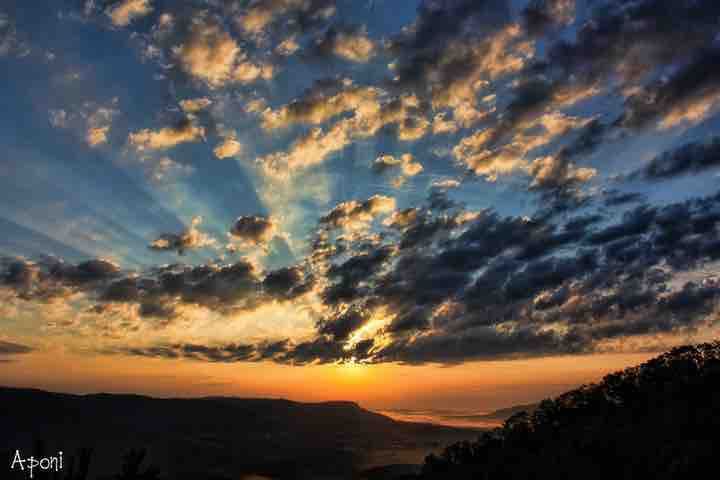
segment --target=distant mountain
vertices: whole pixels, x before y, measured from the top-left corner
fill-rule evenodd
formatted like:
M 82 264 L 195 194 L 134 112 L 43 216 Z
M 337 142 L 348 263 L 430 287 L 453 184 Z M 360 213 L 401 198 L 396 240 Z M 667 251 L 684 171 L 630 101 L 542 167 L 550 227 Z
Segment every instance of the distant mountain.
M 61 450 L 69 457 L 83 447 L 93 447 L 88 480 L 119 472 L 122 458 L 131 448 L 148 449 L 145 463 L 157 466 L 167 479 L 184 480 L 263 478 L 276 479 L 313 479 L 386 478 L 387 472 L 417 471 L 426 453 L 446 443 L 477 437 L 477 431 L 424 424 L 400 422 L 366 410 L 351 402 L 299 403 L 286 400 L 223 398 L 183 399 L 158 399 L 135 395 L 96 394 L 92 395 L 74 395 L 0 387 L 0 450 L 10 466 L 10 456 L 17 448 L 29 456 L 42 443 L 42 449 L 49 453 Z M 382 476 L 359 473 L 364 470 L 386 464 L 415 464 L 415 467 L 388 467 L 378 470 Z M 5 466 L 0 477 L 5 478 Z
M 680 347 L 638 366 L 606 376 L 600 383 L 580 387 L 551 400 L 542 401 L 532 413 L 520 412 L 509 418 L 502 427 L 485 433 L 475 442 L 465 441 L 449 445 L 440 456 L 432 455 L 427 458 L 421 475 L 407 478 L 430 479 L 568 479 L 600 480 L 611 479 L 647 479 L 660 480 L 702 478 L 717 468 L 718 434 L 720 430 L 720 341 L 694 346 Z
M 538 404 L 523 404 L 496 410 L 487 414 L 469 415 L 462 417 L 469 420 L 485 421 L 489 423 L 496 422 L 501 424 L 512 416 L 522 412 L 526 412 L 530 414 L 537 408 Z

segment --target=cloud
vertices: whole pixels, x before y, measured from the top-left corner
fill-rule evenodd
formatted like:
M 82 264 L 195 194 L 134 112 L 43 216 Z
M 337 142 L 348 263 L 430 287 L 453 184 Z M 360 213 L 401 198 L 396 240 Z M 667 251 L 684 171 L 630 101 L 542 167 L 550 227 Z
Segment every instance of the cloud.
M 646 196 L 637 192 L 623 192 L 612 188 L 611 190 L 604 192 L 604 202 L 605 206 L 612 207 L 634 203 L 641 203 L 646 201 Z
M 381 155 L 373 162 L 372 167 L 374 171 L 381 174 L 390 169 L 394 167 L 399 166 L 406 162 L 412 162 L 413 158 L 412 154 L 405 154 L 402 156 L 397 158 L 391 155 Z
M 626 110 L 620 121 L 620 125 L 632 128 L 642 128 L 656 123 L 659 129 L 666 130 L 685 124 L 694 125 L 703 120 L 720 105 L 720 88 L 717 83 L 720 78 L 720 69 L 717 65 L 720 60 L 720 50 L 714 48 L 695 55 L 691 62 L 669 78 L 654 82 L 630 96 L 626 102 Z
M 190 119 L 185 119 L 177 125 L 172 127 L 164 127 L 158 130 L 143 129 L 139 131 L 129 134 L 128 141 L 137 151 L 156 150 L 165 150 L 176 146 L 182 143 L 194 142 L 205 138 L 205 128 L 194 124 Z
M 277 110 L 267 109 L 262 112 L 263 129 L 274 130 L 288 127 L 294 124 L 304 124 L 319 125 L 345 112 L 352 111 L 371 111 L 377 109 L 377 99 L 380 93 L 378 89 L 370 87 L 356 87 L 348 80 L 325 79 L 317 82 L 299 98 Z
M 184 43 L 174 48 L 175 55 L 181 63 L 183 69 L 192 76 L 204 81 L 212 88 L 219 87 L 230 81 L 234 71 L 236 58 L 240 51 L 239 47 L 229 34 L 223 31 L 219 25 L 197 21 L 191 26 L 190 34 Z
M 213 151 L 214 155 L 219 159 L 224 159 L 233 157 L 239 155 L 243 150 L 242 144 L 237 140 L 235 132 L 225 132 L 225 134 L 222 142 L 215 147 Z
M 510 12 L 507 2 L 501 0 L 443 2 L 422 1 L 416 22 L 389 42 L 389 51 L 398 59 L 391 64 L 393 77 L 389 84 L 398 91 L 411 91 L 423 99 L 429 100 L 436 109 L 451 108 L 455 123 L 437 123 L 438 130 L 454 130 L 458 124 L 468 127 L 484 118 L 494 110 L 492 106 L 478 105 L 477 96 L 484 91 L 491 92 L 493 82 L 506 76 L 520 72 L 534 55 L 533 44 L 525 38 L 519 25 L 510 21 Z
M 291 17 L 295 22 L 287 22 L 285 27 L 298 27 L 302 29 L 315 22 L 328 19 L 336 14 L 335 0 L 266 0 L 251 2 L 250 6 L 238 17 L 237 22 L 247 33 L 258 35 L 266 34 L 269 27 L 281 17 Z
M 86 136 L 86 141 L 90 147 L 95 147 L 107 143 L 107 135 L 111 127 L 112 118 L 120 112 L 116 109 L 111 107 L 99 107 L 87 117 L 87 124 L 88 128 Z M 118 102 L 114 100 L 113 105 Z
M 100 104 L 96 102 L 86 101 L 77 106 L 49 110 L 49 121 L 52 126 L 59 129 L 68 129 L 74 133 L 82 136 L 86 144 L 92 148 L 98 147 L 108 142 L 108 134 L 111 128 L 114 117 L 121 113 L 118 107 L 119 99 L 115 97 L 106 103 Z
M 124 352 L 132 355 L 156 358 L 177 359 L 182 358 L 216 363 L 246 361 L 251 359 L 254 349 L 252 345 L 246 345 L 238 344 L 219 346 L 210 346 L 195 344 L 168 344 L 145 348 L 131 348 Z
M 316 41 L 315 48 L 316 54 L 324 56 L 332 55 L 351 62 L 362 63 L 367 63 L 375 54 L 376 48 L 374 42 L 368 38 L 366 28 L 360 27 L 343 25 L 330 28 L 324 32 L 323 36 Z
M 24 345 L 6 341 L 0 340 L 0 361 L 5 361 L 5 357 L 10 356 L 25 354 L 32 352 L 33 348 Z
M 354 141 L 373 137 L 383 128 L 389 125 L 395 125 L 398 139 L 404 141 L 417 141 L 429 131 L 430 123 L 423 118 L 425 106 L 417 97 L 410 95 L 386 100 L 382 102 L 364 101 L 356 108 L 352 117 L 340 119 L 326 129 L 318 127 L 297 139 L 290 147 L 288 151 L 275 152 L 258 159 L 266 174 L 272 176 L 283 176 L 296 169 L 306 169 L 322 163 L 330 155 L 342 150 Z M 321 117 L 326 115 L 327 111 L 322 106 L 318 111 Z
M 412 154 L 404 154 L 397 158 L 391 155 L 383 155 L 374 160 L 372 168 L 376 173 L 381 174 L 389 170 L 394 170 L 399 169 L 399 174 L 392 182 L 394 186 L 399 187 L 410 177 L 414 177 L 423 171 L 423 166 L 418 162 L 416 162 Z
M 459 180 L 448 178 L 444 179 L 440 179 L 432 181 L 431 187 L 437 189 L 449 189 L 458 188 L 461 184 Z
M 285 39 L 277 45 L 274 51 L 279 55 L 289 57 L 295 53 L 301 48 L 297 41 L 296 36 L 292 36 Z
M 469 136 L 462 139 L 459 144 L 453 148 L 453 154 L 457 160 L 464 163 L 467 167 L 478 175 L 482 175 L 486 176 L 491 180 L 496 180 L 498 175 L 507 174 L 519 168 L 524 163 L 522 157 L 511 152 L 504 152 L 496 153 L 486 148 L 490 138 L 491 132 L 487 130 L 480 130 Z
M 146 178 L 150 181 L 157 184 L 163 184 L 173 182 L 180 178 L 190 175 L 195 171 L 192 166 L 179 163 L 167 156 L 155 157 L 157 156 L 142 156 L 138 159 L 141 168 Z
M 522 12 L 525 28 L 531 36 L 538 36 L 544 34 L 549 29 L 570 24 L 574 20 L 575 6 L 575 0 L 531 0 L 527 7 Z
M 206 97 L 197 97 L 199 98 L 185 99 L 180 102 L 180 106 L 184 112 L 190 114 L 197 113 L 206 109 L 213 103 L 212 100 Z
M 469 124 L 468 115 L 460 112 L 474 109 L 477 94 L 492 81 L 506 75 L 520 71 L 534 54 L 532 45 L 522 39 L 520 26 L 511 24 L 480 42 L 472 42 L 468 44 L 458 43 L 445 51 L 440 70 L 434 73 L 438 78 L 432 86 L 433 98 L 433 105 L 437 107 L 446 106 L 455 108 L 457 118 L 464 118 L 464 124 Z M 482 115 L 475 113 L 474 116 L 480 119 Z
M 109 125 L 104 127 L 96 127 L 89 129 L 86 138 L 87 143 L 92 147 L 107 143 L 107 134 L 109 130 Z
M 282 363 L 303 364 L 356 360 L 361 362 L 452 363 L 481 359 L 504 359 L 600 351 L 608 345 L 646 335 L 679 335 L 706 326 L 720 306 L 720 281 L 704 268 L 720 258 L 720 194 L 656 207 L 642 204 L 612 223 L 596 213 L 564 220 L 503 216 L 493 211 L 409 209 L 396 212 L 392 199 L 374 197 L 365 202 L 341 203 L 319 222 L 322 229 L 345 227 L 352 222 L 370 222 L 380 214 L 394 212 L 385 223 L 375 225 L 375 233 L 324 237 L 325 246 L 317 245 L 316 254 L 330 248 L 321 261 L 310 258 L 294 266 L 264 273 L 246 259 L 228 265 L 164 266 L 133 275 L 123 273 L 117 265 L 98 259 L 79 263 L 10 261 L 3 264 L 2 285 L 23 301 L 45 302 L 50 296 L 81 292 L 105 309 L 135 305 L 140 319 L 172 318 L 185 308 L 202 308 L 224 315 L 253 311 L 268 304 L 317 295 L 315 332 L 312 337 L 242 341 L 227 344 L 182 342 L 140 346 L 114 346 L 115 353 L 226 362 L 271 360 Z M 268 238 L 268 223 L 248 216 L 236 230 L 246 239 Z
M 231 239 L 239 241 L 242 245 L 249 246 L 259 246 L 266 245 L 277 233 L 277 225 L 274 219 L 261 216 L 241 216 L 235 222 L 230 230 Z
M 597 169 L 578 167 L 573 164 L 554 157 L 543 157 L 534 160 L 530 166 L 529 172 L 533 179 L 531 185 L 531 189 L 547 190 L 568 189 L 587 182 L 597 175 Z
M 395 200 L 390 197 L 380 195 L 376 195 L 363 202 L 359 202 L 354 200 L 341 203 L 320 219 L 320 224 L 332 228 L 344 228 L 353 229 L 372 221 L 376 216 L 392 212 L 395 208 Z
M 274 76 L 274 68 L 268 64 L 252 62 L 228 32 L 212 19 L 201 16 L 192 21 L 187 35 L 179 45 L 174 46 L 172 50 L 183 71 L 206 84 L 211 89 L 219 88 L 229 83 L 239 83 L 250 84 L 260 79 L 269 80 Z
M 508 174 L 527 166 L 527 155 L 539 148 L 548 145 L 557 138 L 570 132 L 584 127 L 592 120 L 574 117 L 558 112 L 550 112 L 525 120 L 509 120 L 515 125 L 506 131 L 506 126 L 500 124 L 492 128 L 477 131 L 472 135 L 461 140 L 453 149 L 453 154 L 458 161 L 463 163 L 476 174 L 483 176 L 492 181 L 497 180 L 498 176 Z M 509 132 L 513 132 L 507 142 L 500 143 L 502 137 L 506 136 Z
M 262 283 L 264 293 L 273 298 L 287 300 L 300 296 L 308 292 L 312 288 L 314 281 L 313 277 L 308 276 L 304 270 L 297 266 L 292 267 L 285 267 L 268 273 Z
M 50 109 L 49 112 L 49 121 L 52 126 L 56 128 L 64 128 L 67 126 L 68 116 L 68 112 L 63 109 Z
M 0 57 L 11 56 L 24 57 L 30 54 L 31 50 L 30 46 L 22 39 L 20 34 L 18 33 L 15 21 L 6 13 L 0 10 Z
M 668 63 L 688 57 L 689 53 L 712 43 L 716 33 L 712 17 L 720 11 L 717 4 L 709 0 L 690 3 L 669 3 L 663 0 L 643 0 L 630 5 L 618 0 L 609 2 L 607 8 L 597 11 L 596 15 L 580 30 L 574 43 L 559 41 L 551 48 L 548 55 L 553 67 L 561 67 L 565 74 L 572 73 L 581 74 L 584 82 L 594 82 L 616 72 L 624 82 L 633 82 L 659 64 Z
M 272 216 L 240 216 L 228 232 L 228 250 L 252 249 L 251 257 L 226 263 L 225 257 L 195 265 L 164 265 L 127 271 L 103 259 L 72 263 L 46 260 L 3 263 L 1 294 L 15 305 L 82 305 L 84 315 L 133 318 L 126 328 L 164 328 L 172 322 L 235 340 L 227 344 L 163 332 L 163 342 L 129 341 L 120 353 L 224 362 L 270 360 L 283 363 L 303 364 L 354 360 L 358 362 L 454 363 L 476 359 L 501 359 L 596 352 L 650 335 L 679 336 L 708 327 L 716 319 L 720 290 L 714 269 L 720 257 L 719 195 L 653 204 L 642 193 L 604 188 L 618 162 L 630 165 L 622 180 L 658 181 L 714 171 L 717 141 L 694 142 L 660 155 L 643 165 L 603 160 L 639 143 L 698 125 L 716 113 L 720 92 L 717 88 L 717 1 L 671 2 L 666 0 L 604 1 L 601 9 L 566 0 L 535 0 L 514 6 L 503 0 L 422 0 L 415 21 L 381 44 L 362 28 L 327 22 L 335 12 L 332 0 L 269 0 L 215 4 L 171 14 L 134 39 L 171 75 L 180 71 L 207 92 L 178 102 L 185 119 L 179 126 L 133 131 L 128 140 L 148 176 L 164 177 L 190 168 L 155 152 L 212 135 L 214 156 L 226 159 L 258 146 L 257 168 L 263 202 L 286 210 Z M 435 171 L 427 191 L 395 200 L 382 194 L 332 205 L 332 177 L 321 164 L 356 143 L 355 155 L 372 163 L 373 137 L 389 152 L 434 151 L 451 158 L 466 177 L 510 181 L 510 190 L 540 203 L 536 213 L 522 198 L 502 209 L 524 213 L 513 217 L 488 209 L 478 211 L 467 181 L 460 191 L 448 164 Z M 312 236 L 310 251 L 294 265 L 265 271 L 257 260 L 280 231 L 308 232 L 307 217 L 294 214 L 328 204 Z M 59 127 L 76 128 L 91 146 L 113 140 L 111 122 L 88 121 L 101 105 L 85 108 L 51 105 L 50 121 Z M 282 316 L 291 325 L 303 314 L 307 330 L 293 337 L 244 330 L 244 314 L 289 303 L 299 311 Z M 321 71 L 332 56 L 333 68 L 302 93 L 247 84 L 273 77 L 281 66 Z M 370 167 L 377 173 L 390 172 L 394 186 L 432 166 L 407 153 L 380 156 Z M 152 243 L 155 249 L 183 252 L 206 242 L 195 222 L 187 230 L 162 234 Z M 241 146 L 237 134 L 254 128 L 266 137 Z M 387 73 L 375 75 L 381 55 L 389 62 Z M 354 82 L 335 72 L 334 67 L 352 70 Z M 240 120 L 226 107 L 241 102 Z M 229 123 L 205 122 L 217 114 Z M 590 167 L 584 158 L 597 151 Z M 687 133 L 697 139 L 704 129 Z
M 355 309 L 351 309 L 341 313 L 330 319 L 323 320 L 318 326 L 318 330 L 320 334 L 332 336 L 333 340 L 341 342 L 347 339 L 352 333 L 360 328 L 368 321 L 367 314 Z
M 200 231 L 197 227 L 202 223 L 202 217 L 197 216 L 192 219 L 190 227 L 180 234 L 170 233 L 163 233 L 150 243 L 149 247 L 153 250 L 162 251 L 176 251 L 179 255 L 183 255 L 187 250 L 191 250 L 215 246 L 216 240 Z
M 110 18 L 114 26 L 121 27 L 128 26 L 132 21 L 147 15 L 152 12 L 153 8 L 151 4 L 151 0 L 123 0 L 107 10 L 107 14 Z
M 695 142 L 686 144 L 676 149 L 657 156 L 641 168 L 624 177 L 628 180 L 642 179 L 648 181 L 657 181 L 670 180 L 685 175 L 702 173 L 720 166 L 720 138 L 713 137 L 704 142 Z

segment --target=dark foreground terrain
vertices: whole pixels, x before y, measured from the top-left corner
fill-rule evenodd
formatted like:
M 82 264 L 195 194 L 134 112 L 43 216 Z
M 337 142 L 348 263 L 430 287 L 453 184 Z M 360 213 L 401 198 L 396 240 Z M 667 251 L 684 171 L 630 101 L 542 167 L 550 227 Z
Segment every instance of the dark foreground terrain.
M 717 456 L 720 451 L 720 342 L 677 348 L 642 365 L 606 376 L 601 382 L 570 391 L 554 399 L 542 401 L 532 413 L 517 413 L 506 421 L 503 427 L 483 434 L 478 441 L 456 443 L 446 448 L 441 455 L 428 458 L 418 479 L 583 479 L 587 480 L 624 479 L 630 480 L 647 479 L 658 480 L 707 478 L 708 472 L 716 470 Z
M 305 404 L 281 400 L 259 400 L 220 398 L 168 400 L 122 395 L 65 395 L 39 391 L 0 388 L 0 448 L 9 465 L 15 449 L 51 455 L 62 448 L 72 466 L 56 477 L 33 477 L 69 480 L 111 479 L 118 480 L 206 480 L 363 479 L 367 480 L 504 479 L 647 479 L 660 480 L 702 478 L 715 469 L 720 433 L 720 342 L 677 348 L 644 364 L 606 376 L 601 382 L 581 387 L 521 412 L 516 408 L 496 412 L 496 416 L 511 415 L 500 428 L 483 432 L 395 421 L 348 402 Z M 0 478 L 29 478 L 23 474 L 7 475 L 7 466 Z
M 142 475 L 149 466 L 156 466 L 164 479 L 222 480 L 299 479 L 393 478 L 400 474 L 417 473 L 426 454 L 454 441 L 475 438 L 479 431 L 395 421 L 385 416 L 368 411 L 351 402 L 336 402 L 309 404 L 283 400 L 216 398 L 194 399 L 158 399 L 139 396 L 102 394 L 81 396 L 0 387 L 0 449 L 4 463 L 0 478 L 28 478 L 27 474 L 8 474 L 15 450 L 20 449 L 24 456 L 44 454 L 49 456 L 63 450 L 65 457 L 65 476 L 69 471 L 69 462 L 74 459 L 75 480 L 86 480 L 77 475 L 83 448 L 92 448 L 87 478 L 155 479 L 151 472 Z M 139 463 L 136 473 L 113 477 L 124 469 L 123 463 Z M 145 449 L 147 453 L 140 464 L 138 457 L 124 458 L 131 449 Z

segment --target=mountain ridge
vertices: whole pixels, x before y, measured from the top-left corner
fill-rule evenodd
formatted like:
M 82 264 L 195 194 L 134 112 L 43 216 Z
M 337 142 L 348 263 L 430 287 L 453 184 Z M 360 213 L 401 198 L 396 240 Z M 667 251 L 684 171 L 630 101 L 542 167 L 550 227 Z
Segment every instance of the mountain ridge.
M 341 401 L 305 403 L 288 400 L 226 397 L 180 398 L 170 399 L 131 394 L 75 394 L 0 386 L 0 424 L 4 427 L 0 440 L 0 452 L 33 451 L 40 440 L 51 451 L 76 452 L 85 447 L 94 447 L 90 479 L 100 478 L 118 470 L 123 454 L 131 449 L 147 450 L 147 460 L 175 480 L 206 478 L 209 471 L 221 479 L 257 475 L 278 480 L 285 479 L 354 478 L 364 470 L 394 464 L 421 464 L 425 455 L 445 443 L 476 437 L 478 430 L 397 421 L 378 413 L 363 409 L 357 402 Z

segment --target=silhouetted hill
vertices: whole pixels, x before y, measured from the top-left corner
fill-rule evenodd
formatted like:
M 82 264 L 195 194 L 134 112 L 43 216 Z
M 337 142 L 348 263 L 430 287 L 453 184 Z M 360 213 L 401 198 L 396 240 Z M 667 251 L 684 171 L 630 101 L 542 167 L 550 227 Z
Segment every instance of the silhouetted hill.
M 538 404 L 526 404 L 522 405 L 518 405 L 501 409 L 496 410 L 487 414 L 479 415 L 480 418 L 489 419 L 499 419 L 504 421 L 516 414 L 520 412 L 526 412 L 531 413 L 537 408 Z
M 460 442 L 447 447 L 440 456 L 429 455 L 423 468 L 422 479 L 578 479 L 684 479 L 701 478 L 716 469 L 717 437 L 720 425 L 720 342 L 677 348 L 639 366 L 606 376 L 600 383 L 580 387 L 551 400 L 545 400 L 531 413 L 517 413 L 506 421 L 503 427 L 485 433 L 475 442 Z
M 18 448 L 30 454 L 38 440 L 43 440 L 47 454 L 61 450 L 70 454 L 83 447 L 94 447 L 89 479 L 119 471 L 122 456 L 131 448 L 145 448 L 148 452 L 147 462 L 155 465 L 171 479 L 241 478 L 251 474 L 275 479 L 296 478 L 352 478 L 364 469 L 383 464 L 421 463 L 426 453 L 446 443 L 476 437 L 477 431 L 395 421 L 385 416 L 365 410 L 351 402 L 299 403 L 286 400 L 223 398 L 183 399 L 161 399 L 132 395 L 98 394 L 82 396 L 12 388 L 0 388 L 0 424 L 2 429 L 0 452 L 13 452 Z

